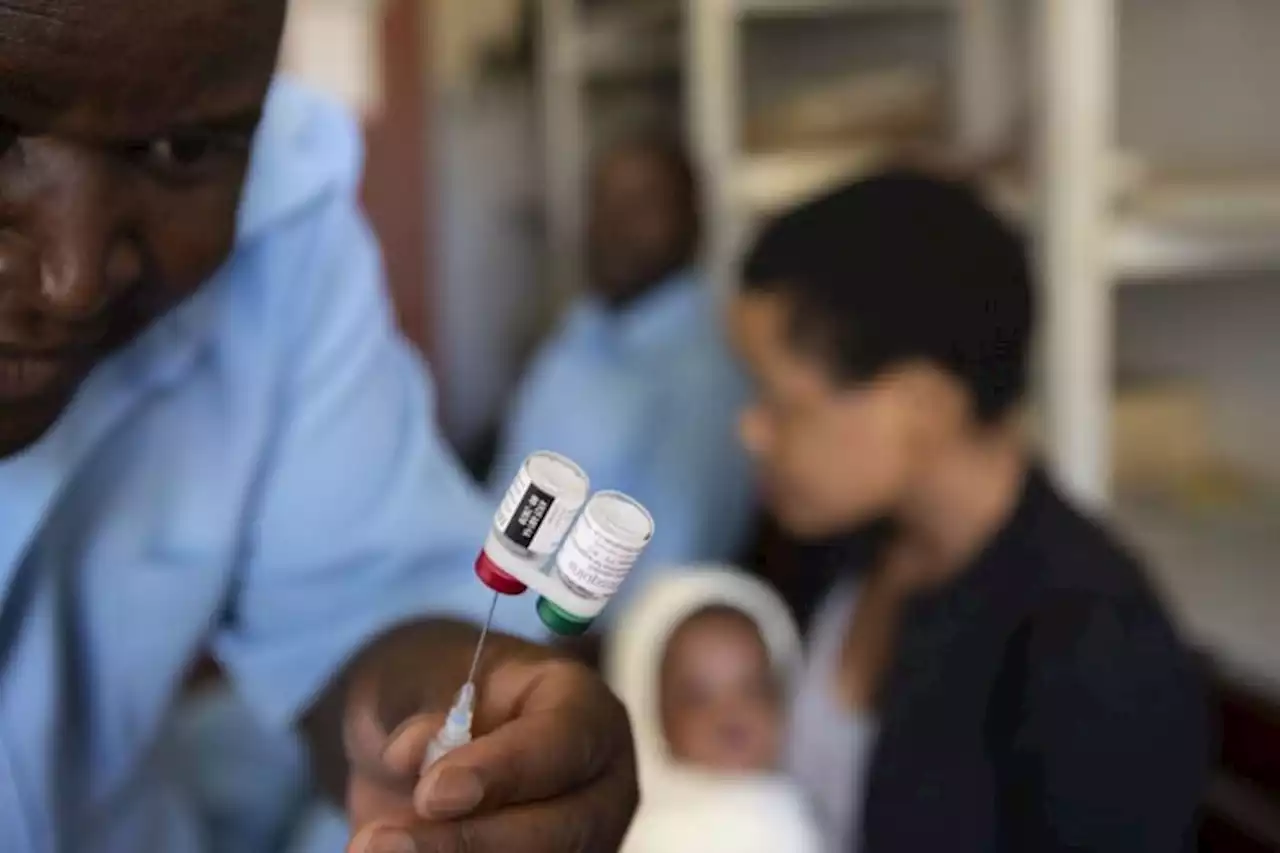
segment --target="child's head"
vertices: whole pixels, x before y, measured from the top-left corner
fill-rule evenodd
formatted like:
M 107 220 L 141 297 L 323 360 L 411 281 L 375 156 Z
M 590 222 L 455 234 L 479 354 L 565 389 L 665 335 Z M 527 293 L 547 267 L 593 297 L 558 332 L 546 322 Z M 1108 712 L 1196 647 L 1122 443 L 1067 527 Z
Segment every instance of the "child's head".
M 1025 389 L 1034 312 L 1032 278 L 1023 240 L 965 186 L 899 171 L 853 184 L 787 214 L 766 229 L 749 256 L 732 314 L 735 341 L 759 388 L 759 398 L 742 418 L 743 440 L 759 461 L 768 497 L 779 520 L 794 534 L 811 537 L 831 535 L 893 513 L 910 499 L 911 486 L 943 453 L 992 426 L 1007 424 Z
M 662 660 L 660 686 L 662 727 L 673 759 L 681 762 L 717 771 L 756 772 L 773 770 L 777 765 L 781 723 L 780 691 L 770 655 L 758 626 L 742 612 L 722 605 L 705 608 L 685 620 L 672 634 Z

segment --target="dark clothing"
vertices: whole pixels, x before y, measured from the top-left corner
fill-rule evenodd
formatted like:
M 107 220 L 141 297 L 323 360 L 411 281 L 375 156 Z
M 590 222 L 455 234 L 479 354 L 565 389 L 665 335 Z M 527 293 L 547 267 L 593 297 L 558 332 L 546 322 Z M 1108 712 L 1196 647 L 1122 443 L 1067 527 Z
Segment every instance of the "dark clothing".
M 985 851 L 1112 851 L 1116 853 L 1175 853 L 1194 849 L 1195 818 L 1207 781 L 1210 759 L 1208 707 L 1197 663 L 1179 640 L 1139 567 L 1099 525 L 1083 517 L 1057 494 L 1045 475 L 1036 471 L 1029 478 L 1018 510 L 973 565 L 948 588 L 916 599 L 905 613 L 895 659 L 885 682 L 880 712 L 881 732 L 870 770 L 861 853 L 975 853 Z

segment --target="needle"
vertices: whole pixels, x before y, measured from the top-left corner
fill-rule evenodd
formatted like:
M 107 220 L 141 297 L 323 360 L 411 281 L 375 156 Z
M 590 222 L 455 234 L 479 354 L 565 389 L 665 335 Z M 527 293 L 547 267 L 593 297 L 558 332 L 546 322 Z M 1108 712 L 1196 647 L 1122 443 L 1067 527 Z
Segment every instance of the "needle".
M 476 676 L 487 636 L 490 630 L 500 596 L 495 591 L 482 631 L 478 640 L 466 683 L 473 683 Z
M 495 593 L 487 618 L 477 643 L 468 678 L 459 692 L 442 728 L 428 746 L 422 770 L 424 775 L 434 763 L 449 752 L 470 742 L 472 737 L 471 731 L 476 693 L 474 681 L 482 655 L 484 644 L 490 629 L 500 595 Z

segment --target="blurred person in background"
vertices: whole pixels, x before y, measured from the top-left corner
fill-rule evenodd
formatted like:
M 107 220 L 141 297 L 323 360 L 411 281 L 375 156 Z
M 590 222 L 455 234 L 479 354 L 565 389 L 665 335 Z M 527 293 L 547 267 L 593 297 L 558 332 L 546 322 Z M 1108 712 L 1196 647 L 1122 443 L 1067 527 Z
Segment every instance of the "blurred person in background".
M 463 620 L 487 603 L 469 568 L 490 511 L 433 429 L 427 376 L 389 316 L 378 249 L 356 203 L 361 169 L 359 130 L 339 109 L 287 83 L 272 84 L 285 0 L 107 0 L 90 4 L 24 0 L 0 6 L 0 565 L 0 850 L 24 853 L 204 853 L 211 849 L 180 763 L 163 741 L 184 677 L 209 649 L 262 725 L 279 735 L 297 732 L 326 795 L 361 829 L 352 851 L 612 849 L 623 836 L 634 802 L 633 760 L 625 715 L 602 682 L 584 668 L 509 636 L 492 638 L 479 680 L 478 739 L 421 775 L 426 743 L 468 672 L 478 632 Z
M 696 267 L 701 235 L 697 181 L 688 157 L 678 144 L 656 133 L 634 138 L 606 152 L 595 166 L 590 188 L 588 290 L 573 306 L 560 328 L 537 355 L 513 398 L 490 481 L 495 496 L 504 492 L 525 456 L 537 450 L 555 450 L 577 461 L 591 477 L 593 489 L 621 489 L 651 509 L 659 529 L 643 561 L 648 566 L 735 558 L 755 503 L 748 458 L 735 440 L 736 415 L 745 399 L 745 384 L 730 356 L 714 294 Z
M 630 713 L 636 740 L 643 803 L 622 850 L 627 853 L 821 853 L 820 839 L 800 791 L 782 776 L 780 765 L 787 689 L 800 667 L 800 638 L 782 599 L 762 582 L 734 571 L 707 567 L 691 567 L 653 580 L 621 611 L 607 644 L 606 675 Z
M 758 461 L 770 506 L 784 528 L 799 539 L 860 537 L 866 557 L 849 563 L 817 613 L 811 632 L 811 658 L 794 700 L 787 763 L 817 803 L 831 852 L 914 853 L 921 851 L 1190 851 L 1209 764 L 1207 704 L 1198 672 L 1138 565 L 1101 525 L 1072 507 L 1038 465 L 1019 428 L 1034 322 L 1034 285 L 1023 241 L 965 186 L 900 169 L 838 190 L 783 217 L 766 229 L 750 254 L 732 312 L 736 343 L 757 384 L 758 400 L 743 414 L 742 437 Z

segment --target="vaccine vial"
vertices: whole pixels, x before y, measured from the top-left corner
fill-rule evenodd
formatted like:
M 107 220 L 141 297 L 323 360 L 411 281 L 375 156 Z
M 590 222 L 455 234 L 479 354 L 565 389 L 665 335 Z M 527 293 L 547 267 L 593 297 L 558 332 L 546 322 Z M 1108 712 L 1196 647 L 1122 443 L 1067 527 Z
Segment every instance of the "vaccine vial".
M 654 536 L 655 523 L 648 510 L 637 501 L 620 492 L 600 492 L 589 501 L 556 558 L 555 571 L 560 581 L 578 597 L 603 604 L 615 595 Z M 561 636 L 580 635 L 588 630 L 594 618 L 584 618 L 569 612 L 544 596 L 538 603 L 538 613 L 544 625 Z
M 578 465 L 562 455 L 541 450 L 525 460 L 500 504 L 482 550 L 475 563 L 475 573 L 487 587 L 503 595 L 520 595 L 528 588 L 509 573 L 517 567 L 540 571 L 560 546 L 587 498 L 590 480 Z

